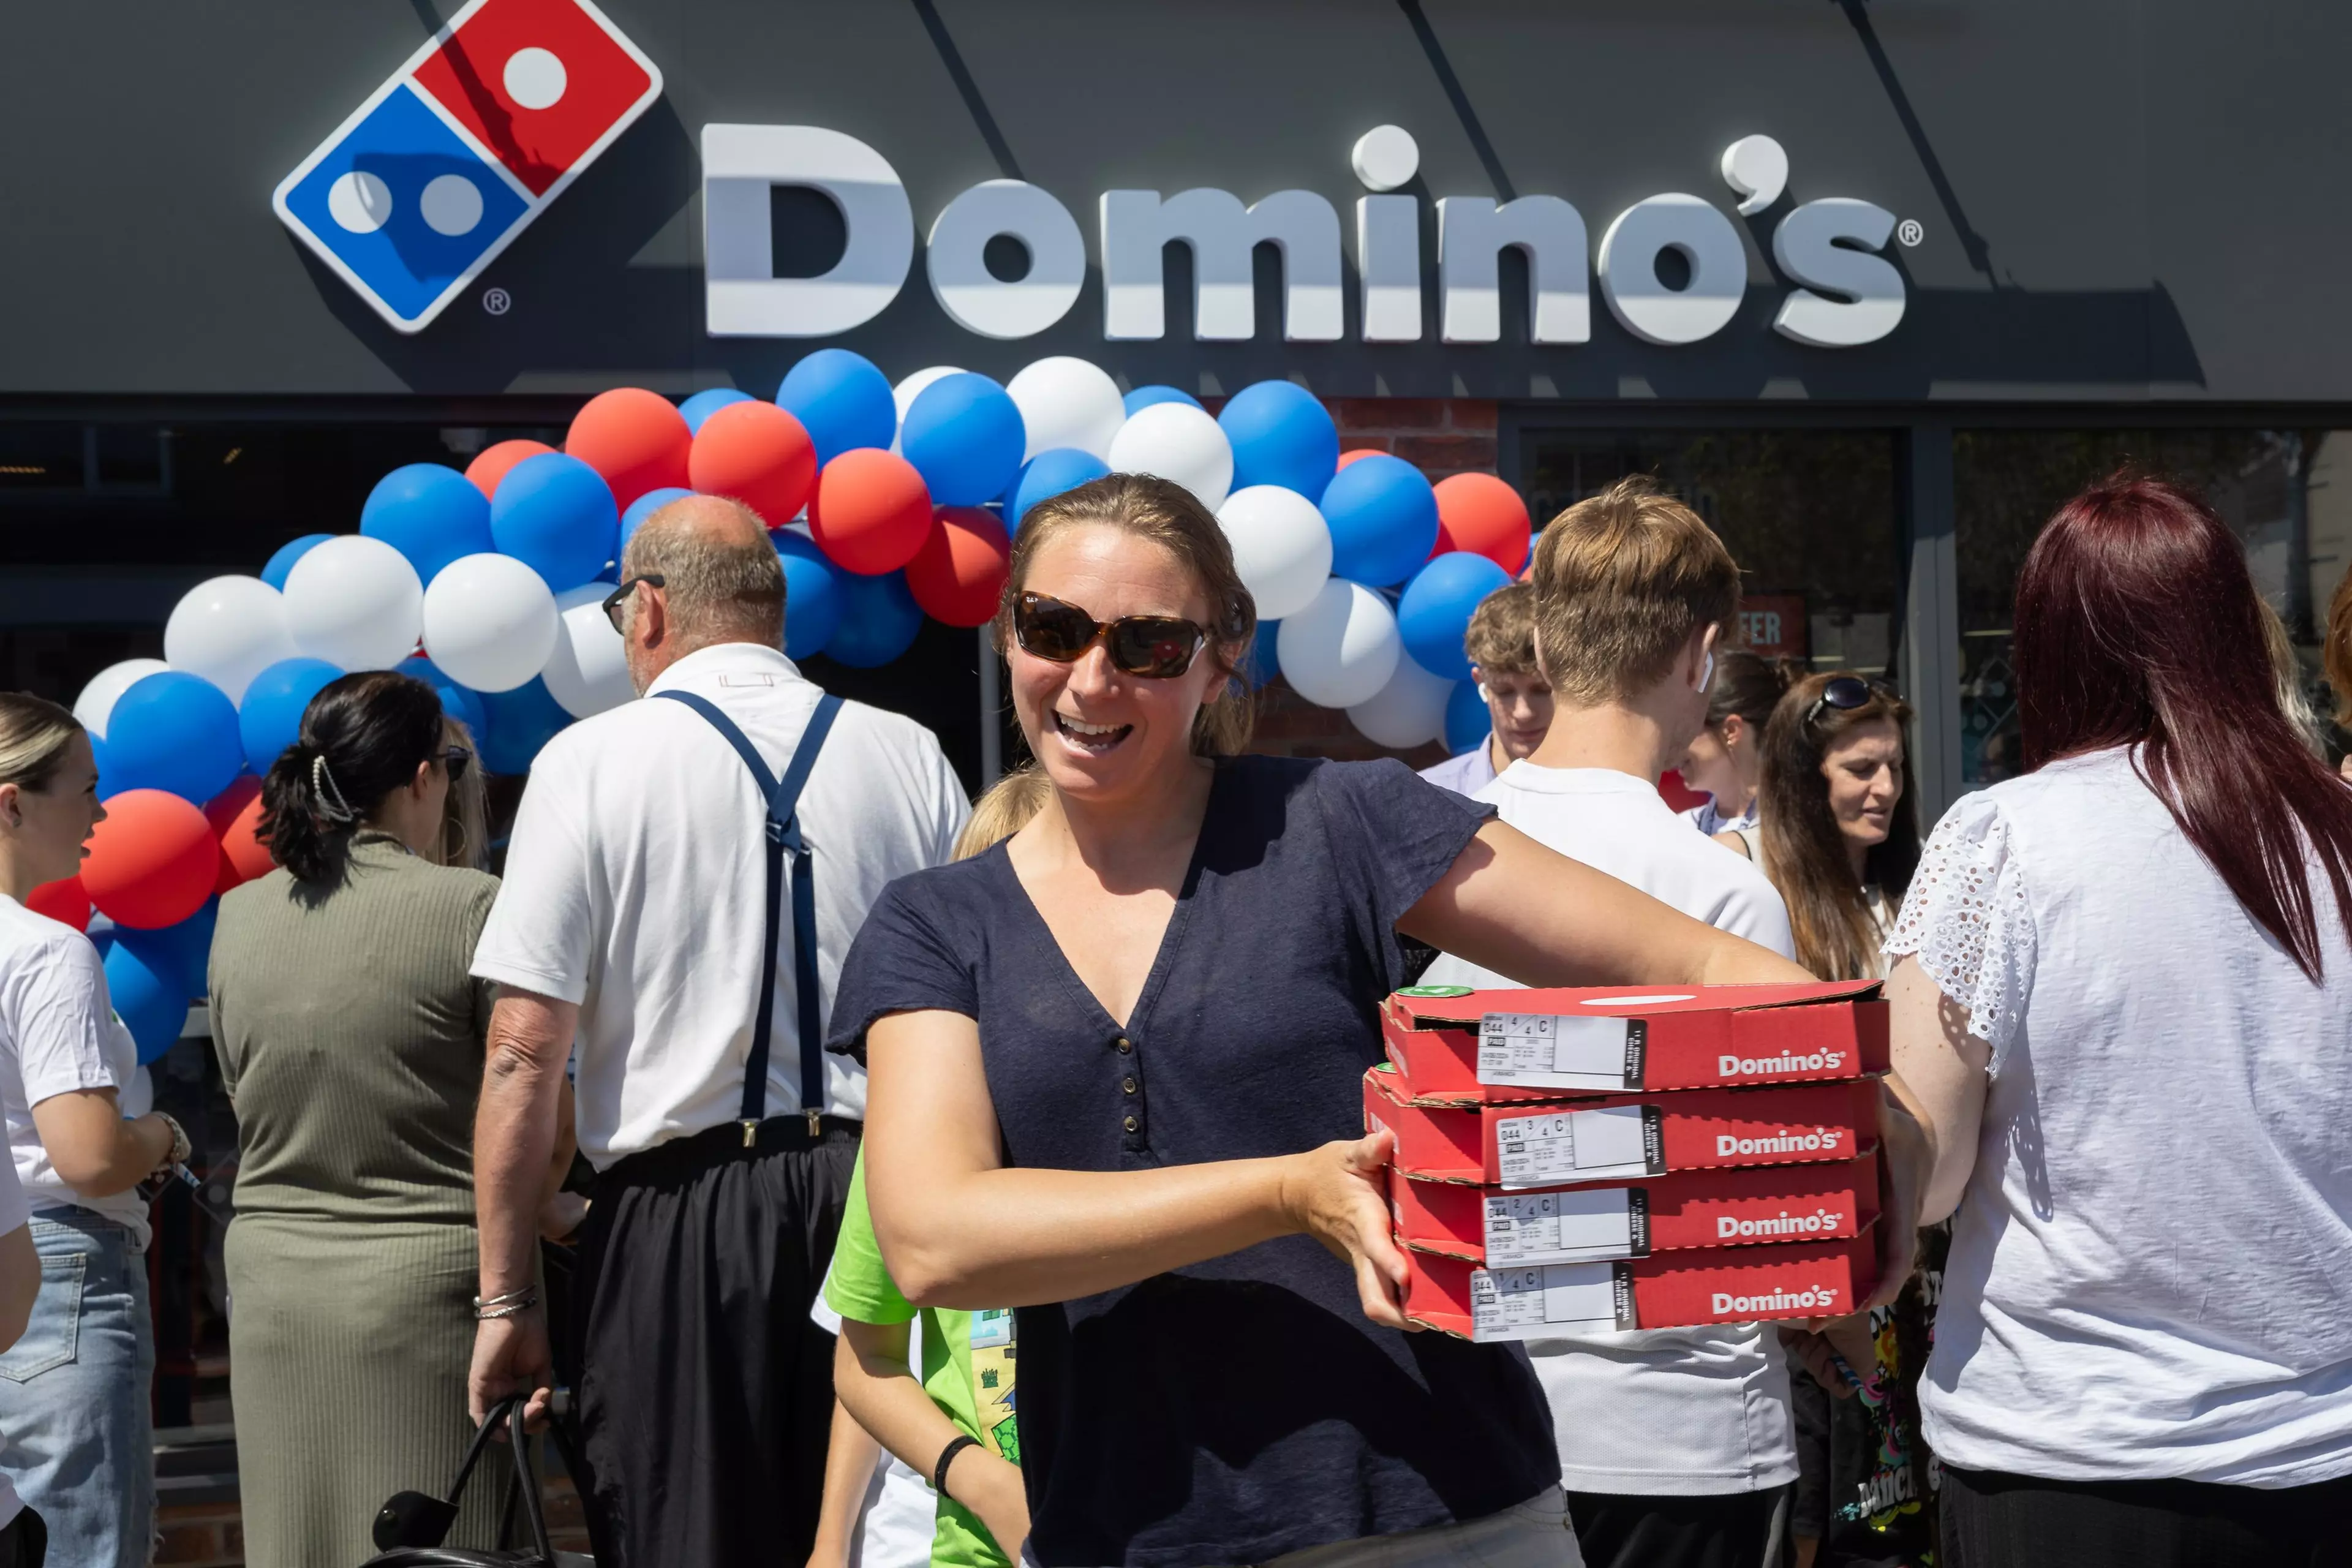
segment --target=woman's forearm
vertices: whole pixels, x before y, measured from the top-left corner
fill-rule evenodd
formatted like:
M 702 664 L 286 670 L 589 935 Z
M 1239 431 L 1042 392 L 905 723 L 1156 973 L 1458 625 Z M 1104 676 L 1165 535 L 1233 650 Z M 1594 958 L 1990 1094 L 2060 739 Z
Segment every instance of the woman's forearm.
M 172 1133 L 161 1117 L 152 1114 L 128 1121 L 121 1115 L 116 1091 L 109 1089 L 71 1090 L 45 1099 L 30 1110 L 36 1130 L 58 1175 L 81 1197 L 94 1199 L 126 1192 L 162 1165 L 172 1147 Z

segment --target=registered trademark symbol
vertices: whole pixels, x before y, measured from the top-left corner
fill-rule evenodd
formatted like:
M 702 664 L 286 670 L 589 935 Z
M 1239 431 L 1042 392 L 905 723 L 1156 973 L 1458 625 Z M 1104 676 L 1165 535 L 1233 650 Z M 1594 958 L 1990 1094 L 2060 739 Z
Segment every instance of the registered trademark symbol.
M 491 316 L 504 316 L 512 307 L 512 298 L 504 288 L 494 287 L 486 290 L 481 297 L 482 309 Z M 1916 238 L 1906 239 L 1905 244 L 1916 244 Z M 1907 228 L 1916 230 L 1916 224 L 1906 224 Z
M 1900 221 L 1896 230 L 1896 238 L 1906 247 L 1916 247 L 1924 241 L 1924 227 L 1918 220 L 1907 218 Z

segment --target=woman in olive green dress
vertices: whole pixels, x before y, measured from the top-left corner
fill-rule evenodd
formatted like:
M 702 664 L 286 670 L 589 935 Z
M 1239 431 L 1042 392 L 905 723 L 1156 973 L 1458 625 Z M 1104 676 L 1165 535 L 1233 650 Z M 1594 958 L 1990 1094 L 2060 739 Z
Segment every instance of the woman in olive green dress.
M 466 1406 L 477 1267 L 470 1141 L 491 997 L 467 971 L 498 882 L 482 871 L 450 863 L 454 824 L 480 814 L 451 807 L 451 791 L 480 790 L 469 754 L 430 687 L 395 673 L 346 675 L 321 690 L 265 782 L 263 832 L 280 868 L 224 897 L 209 967 L 212 1031 L 239 1124 L 240 1166 L 227 1240 L 232 1394 L 239 1453 L 247 1562 L 255 1568 L 318 1568 L 365 1560 L 374 1512 L 394 1491 L 445 1488 L 470 1436 Z M 472 1486 L 449 1545 L 492 1546 L 507 1476 L 503 1451 Z

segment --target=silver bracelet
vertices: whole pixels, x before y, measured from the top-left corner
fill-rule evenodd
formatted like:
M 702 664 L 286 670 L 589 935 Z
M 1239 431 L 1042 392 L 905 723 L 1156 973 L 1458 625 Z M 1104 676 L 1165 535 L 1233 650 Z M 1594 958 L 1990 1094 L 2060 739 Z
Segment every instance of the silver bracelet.
M 472 1300 L 478 1321 L 514 1315 L 535 1306 L 539 1303 L 538 1286 L 529 1285 L 514 1290 L 488 1298 L 477 1297 Z
M 498 1307 L 477 1309 L 476 1315 L 478 1321 L 487 1321 L 511 1317 L 533 1309 L 538 1305 L 537 1298 L 533 1298 Z

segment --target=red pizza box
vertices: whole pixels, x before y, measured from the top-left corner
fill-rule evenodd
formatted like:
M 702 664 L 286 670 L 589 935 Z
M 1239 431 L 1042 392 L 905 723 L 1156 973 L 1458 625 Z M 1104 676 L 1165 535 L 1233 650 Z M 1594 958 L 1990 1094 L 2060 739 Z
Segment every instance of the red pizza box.
M 1868 1231 L 1849 1240 L 1683 1251 L 1631 1260 L 1559 1263 L 1489 1270 L 1462 1260 L 1412 1251 L 1404 1312 L 1415 1323 L 1480 1342 L 1554 1338 L 1601 1331 L 1847 1315 L 1856 1310 L 1876 1281 L 1874 1237 Z
M 1618 1096 L 1544 1105 L 1424 1105 L 1405 1100 L 1394 1068 L 1378 1064 L 1364 1075 L 1366 1130 L 1387 1128 L 1397 1136 L 1396 1168 L 1411 1177 L 1519 1190 L 1658 1176 L 1672 1172 L 1852 1160 L 1875 1143 L 1878 1086 L 1874 1079 L 1766 1088 L 1693 1090 L 1652 1096 Z
M 1888 1055 L 1887 1009 L 1876 981 L 1701 987 L 1642 994 L 1623 987 L 1476 991 L 1457 987 L 1417 987 L 1393 994 L 1382 1005 L 1386 1053 L 1406 1079 L 1409 1099 L 1431 1102 L 1499 1103 L 1591 1095 L 1853 1079 L 1886 1069 Z
M 1391 1170 L 1389 1187 L 1397 1238 L 1407 1247 L 1496 1268 L 1633 1258 L 1688 1249 L 1852 1238 L 1868 1227 L 1878 1214 L 1877 1160 L 1867 1152 L 1856 1160 L 1829 1163 L 1686 1172 L 1650 1179 L 1513 1192 L 1412 1179 Z

